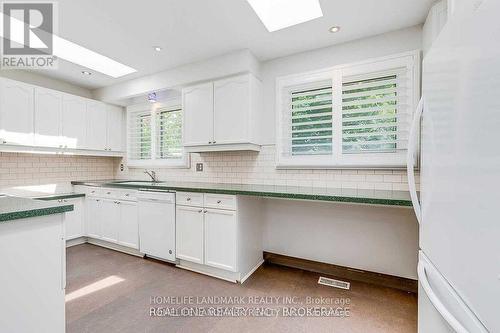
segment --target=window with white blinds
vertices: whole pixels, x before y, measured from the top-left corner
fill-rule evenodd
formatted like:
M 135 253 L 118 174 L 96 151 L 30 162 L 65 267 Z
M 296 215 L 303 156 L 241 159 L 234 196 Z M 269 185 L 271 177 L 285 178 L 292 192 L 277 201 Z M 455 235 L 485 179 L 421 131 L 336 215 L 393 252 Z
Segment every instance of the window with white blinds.
M 324 70 L 306 74 L 288 76 L 277 80 L 278 99 L 277 104 L 280 111 L 277 127 L 277 166 L 298 168 L 335 167 L 404 167 L 410 126 L 414 108 L 418 100 L 419 52 L 409 52 L 405 54 L 349 65 L 343 65 Z
M 127 162 L 129 166 L 142 167 L 150 167 L 159 166 L 184 168 L 189 166 L 189 156 L 185 153 L 182 143 L 182 120 L 183 116 L 180 102 L 176 99 L 170 102 L 140 105 L 131 106 L 127 108 L 128 115 L 127 138 L 128 145 L 127 150 L 128 151 Z
M 128 127 L 128 158 L 134 160 L 150 160 L 152 155 L 151 134 L 151 112 L 134 112 L 129 114 Z
M 156 159 L 183 159 L 182 134 L 182 112 L 180 106 L 179 108 L 167 109 L 161 109 L 156 112 Z
M 355 77 L 344 78 L 342 85 L 342 153 L 362 153 L 393 152 L 406 149 L 411 118 L 411 111 L 409 107 L 407 89 L 408 84 L 405 68 L 378 73 L 368 74 Z
M 328 155 L 332 153 L 332 91 L 331 82 L 324 82 L 311 86 L 305 86 L 292 89 L 289 94 L 289 103 L 285 111 L 285 117 L 287 124 L 286 130 L 287 134 L 286 142 L 288 155 Z

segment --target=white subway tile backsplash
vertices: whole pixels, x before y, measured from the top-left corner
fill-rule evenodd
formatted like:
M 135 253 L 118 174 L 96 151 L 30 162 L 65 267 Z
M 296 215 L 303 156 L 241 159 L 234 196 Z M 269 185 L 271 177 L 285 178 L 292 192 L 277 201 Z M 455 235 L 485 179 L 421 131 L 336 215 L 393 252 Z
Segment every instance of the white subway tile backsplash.
M 96 157 L 78 156 L 40 155 L 32 154 L 0 152 L 0 188 L 25 185 L 33 185 L 63 183 L 68 183 L 73 180 L 112 179 L 114 176 L 114 163 L 115 158 L 107 157 Z
M 329 170 L 317 169 L 275 169 L 275 145 L 263 146 L 260 153 L 252 152 L 218 152 L 196 153 L 191 154 L 191 169 L 154 168 L 160 180 L 169 181 L 192 181 L 216 183 L 228 183 L 261 184 L 295 186 L 304 186 L 322 188 L 346 188 L 396 190 L 403 189 L 407 190 L 406 172 L 402 170 L 333 169 Z M 123 179 L 148 179 L 143 173 L 143 168 L 125 168 L 124 172 L 120 172 L 118 167 L 120 162 L 115 165 L 115 177 Z M 204 172 L 195 172 L 195 164 L 197 163 L 204 163 Z

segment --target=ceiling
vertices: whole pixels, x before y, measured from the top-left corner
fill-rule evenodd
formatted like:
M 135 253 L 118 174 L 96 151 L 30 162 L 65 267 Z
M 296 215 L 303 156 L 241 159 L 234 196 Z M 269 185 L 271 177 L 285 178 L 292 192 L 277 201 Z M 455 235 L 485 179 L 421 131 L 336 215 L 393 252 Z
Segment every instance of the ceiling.
M 241 49 L 249 49 L 261 60 L 267 60 L 307 50 L 314 49 L 416 25 L 422 23 L 434 0 L 320 0 L 324 17 L 275 32 L 268 32 L 246 0 L 152 0 L 134 1 L 112 0 L 59 0 L 58 34 L 64 38 L 135 68 L 138 72 L 116 79 L 97 73 L 87 76 L 80 74 L 84 68 L 61 60 L 57 70 L 45 71 L 41 74 L 63 80 L 90 89 L 102 87 Z M 329 33 L 328 29 L 335 25 L 341 26 L 341 31 L 335 34 Z M 156 45 L 163 47 L 161 53 L 153 50 Z

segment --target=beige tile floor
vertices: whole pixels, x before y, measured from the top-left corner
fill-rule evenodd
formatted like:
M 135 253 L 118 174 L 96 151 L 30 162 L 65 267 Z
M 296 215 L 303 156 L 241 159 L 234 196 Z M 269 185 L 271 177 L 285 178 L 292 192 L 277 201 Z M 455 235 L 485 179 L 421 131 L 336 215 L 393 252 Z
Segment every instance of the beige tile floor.
M 348 333 L 417 332 L 417 296 L 413 294 L 353 281 L 350 290 L 346 291 L 317 284 L 318 274 L 300 270 L 271 265 L 263 265 L 242 286 L 177 268 L 170 265 L 143 259 L 91 245 L 86 244 L 69 248 L 67 252 L 67 280 L 66 325 L 68 333 L 77 332 L 107 333 L 118 332 L 320 332 Z M 163 307 L 166 305 L 151 305 L 151 296 L 220 296 L 243 297 L 244 307 L 255 307 L 277 309 L 281 310 L 289 305 L 282 302 L 272 304 L 248 305 L 249 299 L 262 300 L 264 296 L 285 297 L 294 297 L 299 303 L 292 306 L 299 310 L 311 306 L 304 304 L 307 297 L 326 298 L 332 301 L 349 300 L 349 317 L 285 317 L 281 315 L 274 317 L 153 317 L 149 315 L 150 307 Z M 322 305 L 330 309 L 338 305 Z

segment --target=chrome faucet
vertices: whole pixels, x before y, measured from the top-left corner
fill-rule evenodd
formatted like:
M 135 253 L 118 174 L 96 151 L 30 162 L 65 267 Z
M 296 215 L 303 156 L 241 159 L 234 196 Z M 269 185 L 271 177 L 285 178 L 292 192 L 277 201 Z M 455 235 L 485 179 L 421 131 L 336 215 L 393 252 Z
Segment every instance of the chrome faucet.
M 155 171 L 151 170 L 152 171 L 145 170 L 144 173 L 150 176 L 152 180 L 152 182 L 156 183 L 157 181 L 158 183 L 158 179 L 157 179 Z

